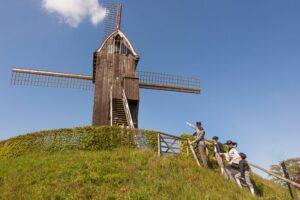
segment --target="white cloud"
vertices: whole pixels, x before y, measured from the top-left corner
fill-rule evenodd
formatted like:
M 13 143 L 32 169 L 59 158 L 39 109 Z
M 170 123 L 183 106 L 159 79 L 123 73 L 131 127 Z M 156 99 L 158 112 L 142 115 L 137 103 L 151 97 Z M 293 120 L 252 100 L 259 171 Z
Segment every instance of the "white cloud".
M 105 17 L 106 13 L 106 9 L 99 4 L 98 0 L 42 0 L 42 7 L 47 11 L 51 13 L 58 14 L 61 18 L 62 21 L 66 23 L 72 27 L 78 27 L 78 26 L 84 19 L 88 18 L 93 25 L 96 25 L 100 23 Z

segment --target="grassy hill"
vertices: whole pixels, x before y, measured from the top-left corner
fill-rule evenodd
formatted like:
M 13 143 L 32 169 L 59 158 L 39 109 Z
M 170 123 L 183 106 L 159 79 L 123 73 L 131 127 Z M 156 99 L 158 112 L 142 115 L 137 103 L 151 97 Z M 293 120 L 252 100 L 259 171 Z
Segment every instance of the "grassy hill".
M 94 144 L 94 149 L 87 146 L 76 148 L 72 145 L 61 145 L 56 148 L 52 147 L 49 136 L 58 130 L 21 136 L 7 141 L 0 142 L 0 199 L 124 199 L 210 199 L 215 200 L 222 199 L 235 199 L 242 200 L 255 199 L 247 189 L 240 189 L 234 184 L 221 177 L 218 170 L 213 170 L 197 167 L 193 159 L 182 155 L 170 157 L 160 157 L 152 150 L 143 150 L 135 149 L 130 141 L 128 146 L 124 143 L 119 147 L 112 148 L 113 141 L 106 137 L 107 148 L 97 147 L 94 142 L 100 138 L 105 136 L 105 132 L 121 131 L 117 128 L 104 128 L 96 129 L 90 128 L 70 129 L 58 132 L 76 133 L 76 137 L 87 130 L 94 135 L 94 139 L 84 140 L 81 136 L 81 141 L 89 141 L 90 145 Z M 255 175 L 254 179 L 261 196 L 258 199 L 290 199 L 287 191 Z M 44 135 L 49 141 L 42 143 L 49 145 L 41 151 L 37 151 L 41 140 L 40 135 Z M 31 139 L 35 138 L 39 145 L 35 145 Z M 57 137 L 52 137 L 61 142 Z M 17 144 L 22 145 L 20 149 Z M 8 152 L 8 148 L 13 153 Z M 29 150 L 35 148 L 35 151 Z

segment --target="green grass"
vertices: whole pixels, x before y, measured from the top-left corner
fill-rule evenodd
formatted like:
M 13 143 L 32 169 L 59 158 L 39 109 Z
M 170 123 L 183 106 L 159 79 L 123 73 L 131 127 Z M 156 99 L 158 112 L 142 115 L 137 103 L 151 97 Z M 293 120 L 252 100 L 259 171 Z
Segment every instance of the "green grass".
M 255 199 L 247 189 L 239 189 L 235 184 L 228 181 L 221 177 L 218 171 L 211 170 L 197 167 L 193 159 L 189 157 L 178 156 L 172 157 L 158 157 L 155 152 L 132 149 L 124 147 L 120 149 L 116 149 L 109 151 L 90 151 L 70 150 L 59 152 L 31 153 L 14 158 L 0 160 L 0 199 L 102 199 L 194 199 L 207 199 L 216 200 L 220 199 L 241 200 Z M 262 196 L 258 199 L 269 199 L 275 200 L 290 199 L 286 190 L 282 189 L 270 182 L 259 177 L 254 178 Z

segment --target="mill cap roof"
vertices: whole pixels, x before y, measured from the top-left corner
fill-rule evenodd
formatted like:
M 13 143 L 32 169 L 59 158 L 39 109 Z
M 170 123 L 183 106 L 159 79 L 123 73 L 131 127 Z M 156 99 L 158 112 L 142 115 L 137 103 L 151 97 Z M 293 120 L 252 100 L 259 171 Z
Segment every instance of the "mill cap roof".
M 110 38 L 115 36 L 118 35 L 125 40 L 128 44 L 131 51 L 134 56 L 138 57 L 138 55 L 134 49 L 131 43 L 124 33 L 122 31 L 118 30 L 117 30 L 113 32 L 102 42 L 102 43 L 100 47 L 97 50 L 96 48 L 96 52 L 100 52 L 104 46 L 105 44 Z

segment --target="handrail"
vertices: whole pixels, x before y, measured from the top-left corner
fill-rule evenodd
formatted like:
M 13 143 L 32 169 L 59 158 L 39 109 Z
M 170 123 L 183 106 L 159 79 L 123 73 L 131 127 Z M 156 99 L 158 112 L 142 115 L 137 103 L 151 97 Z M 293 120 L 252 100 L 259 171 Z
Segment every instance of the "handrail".
M 198 166 L 202 166 L 201 165 L 195 151 L 194 150 L 194 149 L 191 144 L 190 140 L 187 140 L 187 143 L 191 151 L 196 162 Z
M 165 133 L 158 131 L 154 131 L 160 133 L 162 135 L 163 135 L 175 138 L 182 140 L 187 140 L 185 141 L 189 140 L 187 138 L 183 138 L 179 136 L 174 135 Z M 149 130 L 143 129 L 137 129 L 143 131 L 147 131 Z
M 262 171 L 279 179 L 281 179 L 281 180 L 291 184 L 292 185 L 296 187 L 300 188 L 300 184 L 297 183 L 293 181 L 283 177 L 263 168 L 255 164 L 248 162 L 249 165 Z
M 110 92 L 110 125 L 113 126 L 113 97 L 112 99 L 113 94 L 112 96 L 113 90 L 113 85 L 111 85 Z
M 130 111 L 129 105 L 127 99 L 124 89 L 122 91 L 122 99 L 124 107 L 126 114 L 127 121 L 130 128 L 134 128 L 134 126 L 132 118 Z
M 169 137 L 176 138 L 182 140 L 188 140 L 188 139 L 177 136 L 173 135 L 160 132 L 158 132 L 162 135 L 169 136 Z

